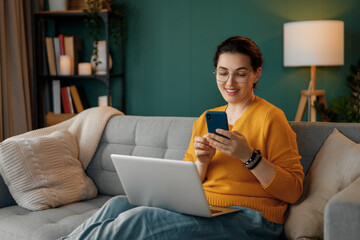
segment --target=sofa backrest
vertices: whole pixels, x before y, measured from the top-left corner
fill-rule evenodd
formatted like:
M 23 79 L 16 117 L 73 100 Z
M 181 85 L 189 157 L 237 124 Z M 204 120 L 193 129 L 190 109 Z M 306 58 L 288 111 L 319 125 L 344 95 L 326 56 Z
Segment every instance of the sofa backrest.
M 300 156 L 302 156 L 301 163 L 304 169 L 303 169 L 305 174 L 310 167 L 317 153 L 327 138 L 333 131 L 335 127 L 345 136 L 357 143 L 360 143 L 360 123 L 340 123 L 318 122 L 290 122 L 290 125 L 297 135 L 297 142 Z
M 185 152 L 188 147 L 192 132 L 192 126 L 196 118 L 182 117 L 151 117 L 129 116 L 115 116 L 110 119 L 106 126 L 97 149 L 90 164 L 86 170 L 87 174 L 91 177 L 97 186 L 100 194 L 109 195 L 115 195 L 124 194 L 124 191 L 117 175 L 110 157 L 111 154 L 118 154 L 129 155 L 182 160 L 184 156 Z
M 104 131 L 96 152 L 87 170 L 87 174 L 93 179 L 99 190 L 99 194 L 112 195 L 125 194 L 111 160 L 110 154 L 119 154 L 174 159 L 182 160 L 185 152 L 188 147 L 192 131 L 192 126 L 196 118 L 182 117 L 152 117 L 130 116 L 116 116 L 110 119 Z M 299 152 L 302 157 L 301 162 L 306 173 L 320 148 L 333 129 L 336 128 L 346 136 L 356 142 L 360 142 L 360 124 L 342 123 L 328 123 L 290 122 L 291 127 L 296 132 Z

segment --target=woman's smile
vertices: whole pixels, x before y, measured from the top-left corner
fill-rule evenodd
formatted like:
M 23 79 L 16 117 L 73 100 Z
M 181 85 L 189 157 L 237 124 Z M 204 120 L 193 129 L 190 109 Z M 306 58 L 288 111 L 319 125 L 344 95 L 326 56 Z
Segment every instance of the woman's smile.
M 235 96 L 239 91 L 239 89 L 231 88 L 225 88 L 225 90 L 229 96 Z

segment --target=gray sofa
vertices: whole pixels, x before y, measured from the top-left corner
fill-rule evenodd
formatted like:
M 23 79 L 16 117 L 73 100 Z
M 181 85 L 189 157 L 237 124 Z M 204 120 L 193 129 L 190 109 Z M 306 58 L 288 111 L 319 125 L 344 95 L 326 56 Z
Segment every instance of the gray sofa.
M 71 204 L 54 209 L 32 212 L 17 206 L 10 194 L 2 178 L 0 178 L 0 239 L 9 240 L 34 239 L 38 240 L 55 239 L 68 234 L 104 204 L 111 196 L 125 194 L 110 158 L 112 153 L 173 159 L 182 159 L 188 146 L 195 118 L 177 117 L 152 117 L 130 116 L 115 116 L 110 119 L 106 126 L 97 149 L 86 172 L 93 180 L 98 188 L 99 194 L 97 198 Z M 324 233 L 325 239 L 356 239 L 360 234 L 360 194 L 359 190 L 360 178 L 331 199 L 326 206 Z M 299 151 L 302 156 L 302 164 L 306 173 L 319 149 L 327 137 L 336 126 L 344 135 L 356 142 L 360 143 L 360 124 L 290 122 L 291 126 L 297 134 Z

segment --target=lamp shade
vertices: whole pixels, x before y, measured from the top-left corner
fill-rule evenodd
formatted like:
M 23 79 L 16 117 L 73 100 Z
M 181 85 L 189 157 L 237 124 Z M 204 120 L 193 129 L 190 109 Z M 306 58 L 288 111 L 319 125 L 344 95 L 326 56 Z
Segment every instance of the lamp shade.
M 329 66 L 344 65 L 344 22 L 335 20 L 321 20 L 319 21 L 305 21 L 285 23 L 284 26 L 284 66 Z

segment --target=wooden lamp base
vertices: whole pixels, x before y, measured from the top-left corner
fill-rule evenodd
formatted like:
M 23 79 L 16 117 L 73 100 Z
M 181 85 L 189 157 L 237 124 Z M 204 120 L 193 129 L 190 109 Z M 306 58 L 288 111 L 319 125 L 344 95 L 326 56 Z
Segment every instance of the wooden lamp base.
M 310 112 L 309 121 L 314 122 L 316 122 L 316 111 L 314 103 L 316 100 L 322 103 L 326 106 L 325 97 L 325 91 L 323 90 L 302 90 L 301 92 L 301 96 L 294 121 L 302 121 L 305 110 L 307 106 L 308 100 L 310 100 Z
M 312 65 L 311 68 L 311 73 L 309 85 L 308 90 L 302 90 L 301 92 L 301 96 L 296 114 L 294 121 L 302 121 L 303 117 L 307 104 L 308 103 L 310 110 L 309 108 L 308 120 L 312 122 L 316 122 L 316 109 L 314 103 L 316 100 L 322 103 L 326 106 L 325 97 L 325 91 L 323 90 L 315 90 L 316 76 L 316 66 Z

